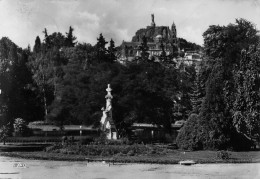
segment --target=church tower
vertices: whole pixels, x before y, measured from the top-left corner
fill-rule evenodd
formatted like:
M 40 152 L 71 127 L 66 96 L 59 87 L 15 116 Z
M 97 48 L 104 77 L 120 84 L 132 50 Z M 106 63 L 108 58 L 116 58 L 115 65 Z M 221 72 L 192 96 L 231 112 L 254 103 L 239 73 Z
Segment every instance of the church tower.
M 173 39 L 177 39 L 177 32 L 175 23 L 173 21 L 172 27 L 171 25 L 172 37 Z
M 174 21 L 171 27 L 171 43 L 173 50 L 172 48 L 172 52 L 177 51 L 178 51 L 179 54 L 180 52 L 180 46 L 179 41 L 177 37 L 177 29 L 175 24 Z

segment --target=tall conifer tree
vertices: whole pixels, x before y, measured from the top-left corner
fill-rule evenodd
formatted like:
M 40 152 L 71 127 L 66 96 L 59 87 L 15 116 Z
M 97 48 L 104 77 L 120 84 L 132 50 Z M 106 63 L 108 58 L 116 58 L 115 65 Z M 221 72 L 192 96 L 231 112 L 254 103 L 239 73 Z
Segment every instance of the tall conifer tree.
M 37 36 L 35 42 L 35 44 L 33 48 L 33 52 L 37 54 L 38 53 L 41 51 L 41 41 L 39 36 Z
M 67 34 L 66 32 L 65 46 L 70 47 L 74 47 L 76 43 L 75 40 L 77 39 L 73 34 L 74 29 L 70 26 L 69 28 L 69 32 Z
M 102 32 L 97 40 L 97 41 L 96 47 L 97 53 L 98 62 L 105 62 L 107 58 L 107 51 L 106 47 L 105 47 L 108 42 L 106 42 L 104 36 L 103 38 Z
M 109 61 L 112 62 L 116 61 L 116 57 L 115 53 L 116 51 L 113 39 L 111 39 L 110 42 L 110 46 L 108 48 L 109 57 Z
M 149 49 L 147 42 L 147 38 L 144 36 L 143 35 L 142 40 L 140 48 L 141 52 L 141 57 L 143 61 L 148 61 L 149 55 L 148 51 Z

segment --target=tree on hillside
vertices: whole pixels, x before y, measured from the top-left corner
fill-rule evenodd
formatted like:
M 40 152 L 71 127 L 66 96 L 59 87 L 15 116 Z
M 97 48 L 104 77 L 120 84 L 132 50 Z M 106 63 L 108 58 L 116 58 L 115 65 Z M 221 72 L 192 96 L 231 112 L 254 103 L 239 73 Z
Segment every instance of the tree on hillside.
M 163 62 L 167 61 L 167 56 L 165 51 L 165 47 L 163 43 L 164 42 L 161 42 L 160 47 L 162 51 L 160 55 L 160 60 Z
M 59 50 L 61 50 L 61 48 L 65 46 L 65 43 L 66 39 L 64 35 L 61 33 L 59 32 L 55 32 L 53 33 L 48 36 L 50 43 L 49 49 L 51 49 L 55 48 Z
M 109 62 L 115 62 L 117 58 L 116 59 L 115 51 L 116 53 L 115 45 L 113 39 L 111 39 L 110 42 L 108 49 L 108 52 Z
M 87 86 L 84 81 L 85 75 L 86 65 L 86 61 L 88 58 L 88 53 L 94 49 L 86 44 L 79 44 L 72 48 L 64 48 L 63 53 L 65 58 L 68 59 L 68 63 L 62 67 L 64 73 L 61 80 L 57 80 L 56 93 L 55 98 L 50 107 L 50 114 L 47 116 L 52 120 L 58 122 L 59 125 L 70 124 L 70 123 L 75 124 L 79 124 L 83 122 L 76 117 L 77 113 L 82 114 L 80 110 L 75 111 L 76 106 L 77 108 L 79 96 L 83 97 L 82 93 L 86 92 L 86 88 Z M 83 79 L 83 81 L 80 80 Z
M 44 41 L 46 50 L 50 48 L 51 48 L 51 43 L 48 33 L 47 29 L 45 28 L 43 32 L 44 34 Z
M 44 41 L 41 45 L 42 49 L 40 52 L 38 51 L 32 54 L 28 63 L 29 66 L 33 75 L 33 79 L 38 93 L 42 100 L 41 100 L 44 107 L 45 120 L 47 121 L 47 117 L 49 112 L 48 107 L 52 102 L 57 92 L 57 85 L 59 80 L 62 80 L 64 74 L 62 66 L 68 64 L 68 59 L 64 56 L 64 52 L 70 47 L 66 47 L 66 40 L 71 37 L 73 29 L 70 30 L 71 35 L 68 35 L 65 39 L 65 36 L 59 32 L 55 32 L 49 35 L 46 29 L 44 31 L 45 36 Z M 40 46 L 38 37 L 36 41 L 34 49 L 36 49 Z M 72 41 L 74 39 L 72 36 Z
M 113 114 L 116 118 L 116 123 L 120 126 L 127 132 L 127 126 L 131 126 L 134 122 L 145 123 L 149 123 L 161 125 L 166 132 L 170 132 L 170 124 L 174 122 L 175 119 L 173 115 L 173 106 L 174 104 L 172 100 L 176 94 L 178 89 L 177 84 L 177 71 L 173 68 L 167 68 L 159 63 L 129 63 L 123 73 L 121 79 L 120 87 L 122 90 L 117 92 L 119 97 L 115 101 L 114 107 L 119 110 L 116 110 Z
M 41 41 L 39 37 L 40 36 L 37 36 L 35 42 L 35 44 L 33 50 L 34 53 L 40 53 L 41 49 Z
M 48 108 L 48 104 L 50 104 L 50 100 L 54 97 L 50 97 L 53 93 L 53 87 L 48 80 L 52 78 L 53 70 L 52 65 L 48 58 L 46 58 L 44 54 L 39 54 L 35 57 L 31 57 L 28 63 L 29 66 L 33 75 L 33 79 L 39 91 L 43 104 L 44 108 L 45 119 L 47 122 Z
M 198 51 L 202 50 L 202 47 L 201 46 L 194 43 L 189 42 L 186 40 L 182 38 L 179 38 L 179 41 L 180 49 L 182 49 L 186 51 Z
M 70 26 L 69 28 L 69 32 L 67 34 L 66 32 L 65 46 L 70 47 L 74 47 L 77 42 L 74 41 L 77 39 L 73 34 L 74 29 Z
M 108 42 L 106 42 L 104 36 L 103 38 L 102 32 L 97 40 L 97 43 L 95 47 L 96 47 L 97 53 L 97 59 L 99 63 L 101 62 L 105 62 L 107 59 L 107 51 L 106 47 L 105 47 Z
M 147 44 L 147 39 L 144 35 L 142 38 L 141 46 L 140 47 L 141 53 L 141 57 L 143 61 L 148 61 L 149 55 L 148 51 L 149 49 L 148 45 Z

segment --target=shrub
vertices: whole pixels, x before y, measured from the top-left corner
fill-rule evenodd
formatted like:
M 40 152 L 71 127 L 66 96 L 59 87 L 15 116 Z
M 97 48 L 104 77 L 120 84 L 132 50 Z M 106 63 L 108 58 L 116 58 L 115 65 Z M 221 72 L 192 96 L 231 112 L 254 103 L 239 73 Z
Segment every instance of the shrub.
M 5 141 L 7 136 L 8 136 L 10 129 L 8 123 L 7 125 L 3 125 L 0 129 L 0 141 L 4 141 L 3 142 L 5 146 Z
M 63 147 L 62 146 L 60 143 L 56 143 L 58 144 L 55 144 L 51 146 L 46 147 L 45 150 L 47 152 L 52 152 Z
M 230 154 L 226 151 L 221 150 L 223 151 L 218 151 L 217 153 L 217 157 L 218 159 L 227 160 L 230 158 L 229 155 Z
M 78 154 L 96 156 L 116 156 L 125 155 L 130 156 L 142 154 L 166 154 L 164 153 L 168 152 L 161 148 L 153 146 L 139 145 L 140 144 L 130 145 L 105 145 L 101 144 L 97 145 L 73 145 L 63 146 L 59 144 L 60 145 L 56 145 L 52 146 L 46 148 L 46 152 L 57 152 L 67 154 Z
M 92 138 L 85 138 L 81 139 L 77 142 L 75 142 L 79 145 L 86 145 L 90 144 L 94 142 L 94 139 Z
M 253 145 L 254 147 L 254 142 L 246 137 L 242 134 L 235 131 L 234 131 L 231 136 L 231 145 L 230 149 L 238 151 L 246 151 L 250 150 Z
M 106 138 L 106 134 L 105 133 L 101 133 L 99 137 L 94 139 L 93 145 L 94 144 L 98 144 L 96 145 L 101 144 L 106 144 L 108 140 Z
M 14 126 L 14 131 L 16 135 L 23 136 L 27 135 L 29 132 L 29 130 L 26 124 L 25 120 L 24 120 L 21 118 L 16 118 L 14 121 L 13 128 Z
M 127 156 L 134 156 L 135 154 L 136 153 L 132 150 L 130 150 L 127 154 Z
M 95 140 L 91 143 L 97 145 L 101 144 L 106 145 L 129 145 L 131 142 L 127 139 L 129 138 L 122 138 L 118 140 L 111 140 L 107 139 L 105 134 L 104 133 L 100 135 L 100 137 L 93 139 Z
M 198 115 L 196 114 L 191 114 L 189 118 L 185 124 L 181 129 L 177 137 L 176 141 L 179 148 L 186 150 L 199 150 L 203 149 L 203 146 L 201 141 L 199 137 L 199 128 L 200 128 L 198 120 Z
M 70 153 L 69 152 L 69 149 L 65 148 L 61 148 L 63 149 L 59 149 L 59 153 L 66 154 Z

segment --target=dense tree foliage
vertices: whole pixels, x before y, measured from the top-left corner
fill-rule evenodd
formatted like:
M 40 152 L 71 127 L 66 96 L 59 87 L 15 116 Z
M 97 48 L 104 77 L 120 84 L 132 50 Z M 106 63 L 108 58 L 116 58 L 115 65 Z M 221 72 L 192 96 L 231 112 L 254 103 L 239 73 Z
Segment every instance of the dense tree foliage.
M 97 42 L 95 46 L 97 58 L 97 60 L 100 64 L 100 62 L 104 62 L 107 61 L 108 57 L 107 59 L 107 54 L 108 52 L 106 48 L 106 44 L 108 43 L 103 36 L 102 34 L 102 32 L 97 40 Z
M 259 140 L 260 132 L 260 90 L 260 50 L 256 51 L 255 45 L 251 47 L 248 51 L 242 51 L 242 58 L 239 65 L 238 69 L 235 69 L 234 72 L 235 87 L 237 90 L 233 97 L 235 98 L 232 112 L 233 116 L 233 124 L 237 131 L 245 136 L 250 139 L 254 138 Z
M 260 72 L 259 37 L 253 24 L 243 19 L 238 19 L 235 24 L 230 24 L 226 26 L 210 26 L 203 35 L 204 39 L 204 56 L 200 64 L 190 65 L 171 60 L 178 57 L 178 54 L 166 55 L 164 43 L 159 44 L 162 52 L 158 60 L 149 59 L 147 40 L 144 36 L 140 45 L 141 56 L 130 62 L 121 65 L 117 60 L 115 42 L 111 39 L 108 44 L 104 36 L 100 34 L 95 45 L 84 43 L 77 43 L 72 26 L 65 35 L 59 32 L 49 34 L 46 28 L 43 32 L 45 37 L 41 40 L 37 35 L 32 52 L 29 48 L 21 49 L 7 38 L 1 38 L 0 43 L 0 84 L 1 94 L 0 99 L 1 125 L 9 123 L 12 128 L 14 119 L 21 118 L 28 122 L 38 120 L 54 121 L 59 125 L 70 124 L 82 124 L 98 126 L 102 113 L 101 109 L 105 104 L 106 86 L 110 83 L 113 90 L 113 117 L 116 126 L 121 136 L 130 136 L 129 128 L 134 122 L 158 124 L 166 132 L 171 134 L 171 125 L 177 120 L 188 120 L 178 135 L 177 142 L 180 148 L 193 150 L 206 149 L 249 149 L 255 139 L 259 139 L 260 129 L 260 95 Z M 180 48 L 189 48 L 200 50 L 202 49 L 198 46 L 180 38 Z
M 147 42 L 147 38 L 144 36 L 143 35 L 141 44 L 140 49 L 141 53 L 141 57 L 143 61 L 148 61 L 149 53 L 148 52 L 149 48 Z
M 108 51 L 108 58 L 110 62 L 115 62 L 117 60 L 116 56 L 115 52 L 116 53 L 115 43 L 114 43 L 113 39 L 111 39 L 109 44 Z
M 32 76 L 26 64 L 28 60 L 28 56 L 30 55 L 30 51 L 27 49 L 23 50 L 17 47 L 12 41 L 7 38 L 2 38 L 0 41 L 0 73 L 1 105 L 0 104 L 1 118 L 0 123 L 3 124 L 10 122 L 12 123 L 15 118 L 20 117 L 26 118 L 28 121 L 32 121 L 36 119 L 39 109 L 35 97 L 35 93 L 28 88 L 32 82 Z
M 186 40 L 182 38 L 179 38 L 179 42 L 180 48 L 181 50 L 190 51 L 198 51 L 202 50 L 202 47 L 200 45 L 193 43 L 189 42 Z
M 75 40 L 77 39 L 73 34 L 74 29 L 70 26 L 69 28 L 69 32 L 67 33 L 66 34 L 65 42 L 64 43 L 66 44 L 63 44 L 67 47 L 74 47 L 76 43 Z
M 201 105 L 203 100 L 204 95 L 203 95 L 204 90 L 203 85 L 201 80 L 201 76 L 198 72 L 196 75 L 196 77 L 193 83 L 192 89 L 192 93 L 190 93 L 190 99 L 192 107 L 192 113 L 198 114 L 200 110 Z
M 192 135 L 196 138 L 195 142 L 200 143 L 201 149 L 224 149 L 228 148 L 239 149 L 248 149 L 252 144 L 252 136 L 259 136 L 259 118 L 257 119 L 259 109 L 257 101 L 259 92 L 258 82 L 259 78 L 258 76 L 259 70 L 257 66 L 259 59 L 257 55 L 248 58 L 242 56 L 240 51 L 245 52 L 251 45 L 256 46 L 259 42 L 259 37 L 253 24 L 243 19 L 238 19 L 235 24 L 230 24 L 227 26 L 210 26 L 208 30 L 203 34 L 205 50 L 205 58 L 201 72 L 204 76 L 201 81 L 205 81 L 205 95 L 201 107 L 197 121 L 197 125 L 200 126 L 200 130 L 194 130 Z M 186 141 L 185 137 L 179 136 L 179 142 L 181 146 Z M 180 135 L 186 135 L 191 131 L 182 131 Z

